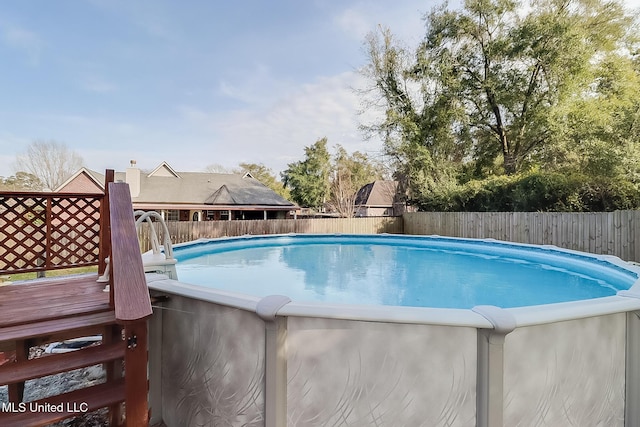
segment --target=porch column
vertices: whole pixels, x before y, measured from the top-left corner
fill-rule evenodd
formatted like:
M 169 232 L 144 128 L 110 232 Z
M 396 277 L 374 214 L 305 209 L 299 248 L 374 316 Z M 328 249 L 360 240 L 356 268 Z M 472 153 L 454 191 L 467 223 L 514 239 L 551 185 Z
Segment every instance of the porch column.
M 264 210 L 263 213 L 264 214 L 263 217 L 264 220 L 267 220 L 267 212 L 268 211 Z

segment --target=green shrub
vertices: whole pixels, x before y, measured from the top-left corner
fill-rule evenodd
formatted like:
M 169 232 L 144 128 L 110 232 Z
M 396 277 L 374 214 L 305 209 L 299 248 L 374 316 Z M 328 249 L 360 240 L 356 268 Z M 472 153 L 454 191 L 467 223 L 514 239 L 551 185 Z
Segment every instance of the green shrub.
M 416 202 L 420 209 L 426 211 L 476 211 L 480 212 L 493 211 L 563 211 L 567 212 L 592 211 L 607 211 L 627 209 L 636 209 L 640 207 L 640 193 L 635 185 L 627 180 L 602 177 L 593 177 L 580 174 L 564 174 L 556 172 L 543 172 L 537 171 L 519 175 L 492 177 L 481 181 L 473 180 L 448 190 L 426 193 Z

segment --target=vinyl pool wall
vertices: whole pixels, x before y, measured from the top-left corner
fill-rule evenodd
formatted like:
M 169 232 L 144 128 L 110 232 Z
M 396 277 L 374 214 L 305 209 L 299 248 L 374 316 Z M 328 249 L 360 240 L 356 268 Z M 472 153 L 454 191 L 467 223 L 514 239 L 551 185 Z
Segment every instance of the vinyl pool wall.
M 153 294 L 169 296 L 165 302 L 156 304 L 150 326 L 150 378 L 152 422 L 162 420 L 168 427 L 217 425 L 283 427 L 400 425 L 423 426 L 553 426 L 564 425 L 629 427 L 640 425 L 640 296 L 639 283 L 615 296 L 592 300 L 508 309 L 482 305 L 471 310 L 450 309 L 349 306 L 295 303 L 278 294 L 261 299 L 195 286 L 151 274 L 147 279 Z

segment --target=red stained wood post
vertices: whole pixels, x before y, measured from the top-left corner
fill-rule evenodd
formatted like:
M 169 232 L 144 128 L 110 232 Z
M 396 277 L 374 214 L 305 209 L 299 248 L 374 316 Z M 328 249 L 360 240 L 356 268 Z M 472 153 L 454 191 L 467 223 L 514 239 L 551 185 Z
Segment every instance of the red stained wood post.
M 107 384 L 119 381 L 123 375 L 123 364 L 121 359 L 102 364 L 105 370 Z M 108 345 L 123 340 L 122 333 L 122 327 L 119 325 L 109 325 L 104 327 L 102 335 L 103 339 L 103 345 Z M 110 426 L 118 426 L 122 425 L 122 405 L 118 403 L 118 404 L 109 407 L 109 417 L 108 422 Z
M 104 191 L 105 193 L 100 206 L 100 230 L 98 264 L 98 269 L 99 275 L 103 275 L 107 267 L 106 262 L 106 258 L 110 256 L 111 252 L 110 225 L 109 202 L 109 184 L 114 182 L 114 170 L 106 169 L 105 176 Z M 113 286 L 110 286 L 109 290 L 111 307 L 114 307 Z
M 126 379 L 125 386 L 126 404 L 125 409 L 127 426 L 146 426 L 149 422 L 148 393 L 148 385 L 147 368 L 148 358 L 147 335 L 147 320 L 142 320 L 135 322 L 129 322 L 125 324 L 125 338 L 127 341 L 127 349 L 125 353 L 125 361 Z
M 19 403 L 23 401 L 24 395 L 25 382 L 23 381 L 17 383 L 9 384 L 8 389 L 9 401 L 15 403 Z M 29 355 L 30 344 L 28 340 L 17 340 L 15 343 L 16 348 L 15 351 L 15 360 L 18 362 L 23 362 L 27 360 Z
M 110 183 L 109 187 L 111 236 L 111 253 L 110 262 L 112 287 L 114 295 L 116 319 L 124 325 L 127 349 L 125 353 L 125 394 L 126 398 L 125 409 L 127 426 L 146 426 L 149 421 L 148 405 L 147 352 L 147 323 L 146 318 L 152 314 L 151 304 L 138 243 L 129 188 L 126 183 Z

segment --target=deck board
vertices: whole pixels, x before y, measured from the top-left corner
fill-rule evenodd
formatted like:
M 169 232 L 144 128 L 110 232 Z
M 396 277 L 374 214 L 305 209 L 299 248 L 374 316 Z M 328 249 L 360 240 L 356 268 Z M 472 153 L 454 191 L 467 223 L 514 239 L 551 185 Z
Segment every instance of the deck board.
M 75 277 L 40 279 L 34 282 L 0 286 L 0 327 L 37 322 L 76 315 L 110 310 L 109 305 L 109 294 L 103 291 L 104 283 L 97 283 L 97 274 L 92 274 Z

